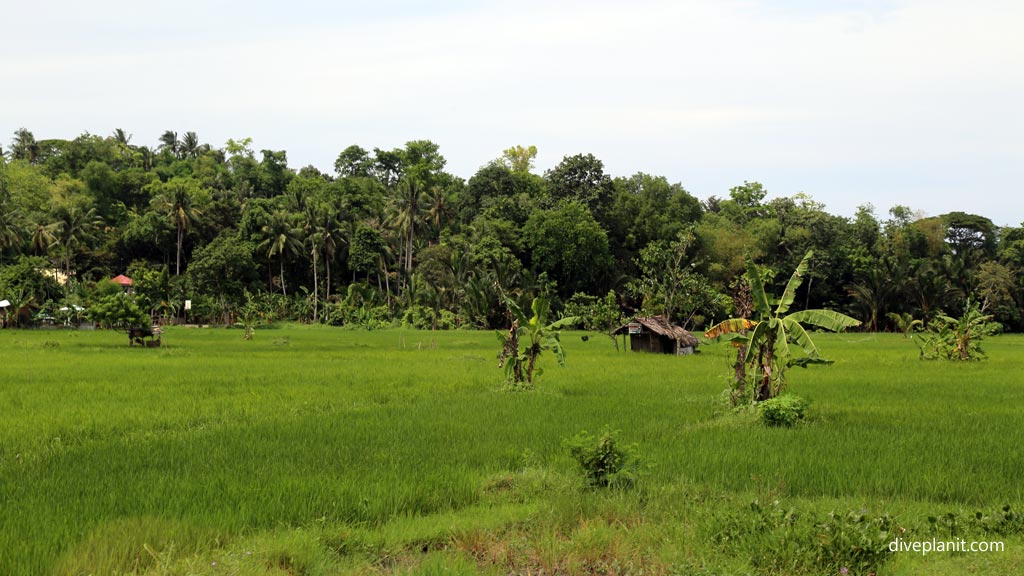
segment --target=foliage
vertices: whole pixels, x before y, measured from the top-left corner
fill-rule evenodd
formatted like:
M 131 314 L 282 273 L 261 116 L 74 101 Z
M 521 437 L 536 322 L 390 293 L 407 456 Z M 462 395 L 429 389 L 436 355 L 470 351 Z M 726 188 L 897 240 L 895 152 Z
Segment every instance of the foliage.
M 632 487 L 637 479 L 639 464 L 635 445 L 623 445 L 619 438 L 620 430 L 612 431 L 607 426 L 599 436 L 595 436 L 584 430 L 563 442 L 570 455 L 577 463 L 591 486 L 605 488 L 609 487 L 626 488 Z
M 915 340 L 920 349 L 920 358 L 931 360 L 941 359 L 959 361 L 982 360 L 988 358 L 980 346 L 980 341 L 986 337 L 998 332 L 1001 327 L 996 323 L 991 322 L 992 316 L 984 313 L 980 305 L 969 299 L 964 313 L 959 319 L 940 314 L 929 324 L 925 333 Z
M 89 307 L 88 312 L 90 318 L 104 327 L 121 330 L 127 330 L 140 327 L 148 328 L 153 321 L 138 304 L 132 295 L 124 293 L 115 293 L 103 297 Z
M 499 358 L 499 367 L 504 367 L 507 383 L 514 388 L 533 388 L 535 378 L 543 374 L 543 369 L 535 365 L 544 350 L 551 350 L 560 366 L 565 366 L 565 353 L 560 341 L 560 329 L 570 327 L 580 322 L 578 317 L 565 317 L 549 323 L 550 301 L 547 297 L 541 296 L 534 298 L 531 305 L 532 316 L 527 317 L 517 303 L 507 296 L 503 296 L 512 324 L 506 333 L 498 332 L 497 336 L 503 347 Z M 524 350 L 519 342 L 521 338 L 526 341 Z
M 607 234 L 583 205 L 577 202 L 565 201 L 550 209 L 534 211 L 524 226 L 522 232 L 525 237 L 530 256 L 530 262 L 537 271 L 547 271 L 558 286 L 560 295 L 565 297 L 598 284 L 602 277 L 608 270 L 611 263 Z
M 126 272 L 125 265 L 135 262 L 138 270 L 169 270 L 152 291 L 137 287 L 140 304 L 153 315 L 173 315 L 187 295 L 195 304 L 189 318 L 233 323 L 244 292 L 276 292 L 290 297 L 274 314 L 291 320 L 338 323 L 356 312 L 339 306 L 351 282 L 374 284 L 386 313 L 364 311 L 360 322 L 408 317 L 407 324 L 434 327 L 446 310 L 456 315 L 459 327 L 497 328 L 505 323 L 494 281 L 525 297 L 550 293 L 554 310 L 575 294 L 599 298 L 614 289 L 624 310 L 666 313 L 684 324 L 702 326 L 725 317 L 726 295 L 734 278 L 745 270 L 744 254 L 751 254 L 765 270 L 792 270 L 810 248 L 818 254 L 805 273 L 800 296 L 801 309 L 829 308 L 859 317 L 871 331 L 893 328 L 890 313 L 930 322 L 941 309 L 957 317 L 969 295 L 1009 330 L 1024 329 L 1024 228 L 994 226 L 986 217 L 960 211 L 929 218 L 909 207 L 895 206 L 881 222 L 870 205 L 860 206 L 852 220 L 830 214 L 807 194 L 772 198 L 760 183 L 751 181 L 730 189 L 727 197 L 700 200 L 664 176 L 639 172 L 627 176 L 607 174 L 601 160 L 589 153 L 570 155 L 542 175 L 534 173 L 535 146 L 512 146 L 465 179 L 445 171 L 448 164 L 437 143 L 417 139 L 395 149 L 354 145 L 342 147 L 330 176 L 311 166 L 289 166 L 286 150 L 262 149 L 246 136 L 216 147 L 191 130 L 167 130 L 147 147 L 133 140 L 129 130 L 41 140 L 22 127 L 4 145 L 8 155 L 0 163 L 0 269 L 15 265 L 23 255 L 44 258 L 42 270 L 60 267 L 66 294 L 44 294 L 17 287 L 15 295 L 33 296 L 29 309 L 71 295 L 76 287 Z M 237 266 L 218 283 L 214 260 L 232 261 L 237 254 Z M 228 245 L 236 238 L 251 245 L 252 260 Z M 764 278 L 765 291 L 776 293 L 784 287 Z
M 402 319 L 402 325 L 416 329 L 429 330 L 449 330 L 457 328 L 456 317 L 454 313 L 448 310 L 443 309 L 439 310 L 429 307 L 420 305 L 414 305 L 407 308 L 403 314 Z
M 781 573 L 834 574 L 857 576 L 868 576 L 874 574 L 894 556 L 888 545 L 898 536 L 906 537 L 906 529 L 898 525 L 891 515 L 870 516 L 863 511 L 829 512 L 823 514 L 795 508 L 777 499 L 766 504 L 756 500 L 742 510 L 731 512 L 717 527 L 716 541 L 726 549 L 741 550 L 751 555 L 752 563 L 761 572 L 771 574 Z
M 793 273 L 783 293 L 777 300 L 777 306 L 772 310 L 762 282 L 761 274 L 751 258 L 746 259 L 746 279 L 749 284 L 755 309 L 759 317 L 748 335 L 743 332 L 750 324 L 746 319 L 736 318 L 723 321 L 705 332 L 705 338 L 732 340 L 747 346 L 745 361 L 756 368 L 754 401 L 761 402 L 778 395 L 785 387 L 787 370 L 794 365 L 805 367 L 810 364 L 831 363 L 821 357 L 817 348 L 801 324 L 806 323 L 831 331 L 839 331 L 852 326 L 858 326 L 860 322 L 840 313 L 828 310 L 805 310 L 786 315 L 796 298 L 796 292 L 801 284 L 814 251 L 809 251 Z M 794 356 L 789 344 L 793 344 L 804 353 L 802 357 Z
M 691 232 L 683 232 L 673 242 L 657 241 L 651 243 L 641 250 L 636 264 L 641 276 L 627 284 L 627 289 L 642 301 L 641 310 L 643 315 L 662 315 L 669 321 L 680 324 L 685 328 L 694 323 L 702 324 L 705 319 L 720 316 L 728 306 L 728 298 L 711 286 L 707 278 L 694 270 L 695 263 L 684 258 L 696 238 Z
M 783 394 L 759 403 L 758 410 L 761 420 L 766 426 L 791 427 L 803 421 L 808 404 L 806 400 L 798 396 L 790 394 Z
M 252 339 L 255 329 L 262 325 L 269 314 L 262 305 L 248 292 L 245 292 L 245 303 L 239 309 L 238 318 L 244 330 L 243 339 L 247 341 Z
M 924 326 L 923 320 L 916 319 L 909 313 L 903 313 L 901 314 L 890 312 L 887 316 L 899 332 L 903 333 L 904 338 L 909 338 L 912 332 Z
M 576 293 L 564 304 L 564 315 L 580 318 L 580 326 L 586 330 L 607 332 L 621 324 L 622 320 L 622 314 L 615 291 L 609 291 L 607 295 L 603 298 L 588 295 L 584 293 Z

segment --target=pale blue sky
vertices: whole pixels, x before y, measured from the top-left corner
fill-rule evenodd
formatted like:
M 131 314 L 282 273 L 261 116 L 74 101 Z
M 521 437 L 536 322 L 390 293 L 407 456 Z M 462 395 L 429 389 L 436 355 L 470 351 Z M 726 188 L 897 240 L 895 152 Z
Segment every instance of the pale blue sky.
M 942 0 L 736 1 L 695 0 L 460 2 L 223 2 L 183 1 L 156 6 L 136 1 L 3 2 L 3 49 L 0 53 L 0 139 L 6 147 L 14 130 L 24 125 L 40 139 L 125 129 L 137 144 L 153 145 L 164 130 L 196 131 L 202 140 L 221 147 L 228 138 L 253 137 L 255 148 L 287 149 L 291 166 L 311 164 L 329 172 L 337 153 L 350 144 L 387 148 L 425 137 L 439 143 L 452 172 L 467 178 L 511 144 L 538 146 L 538 172 L 551 167 L 564 156 L 588 151 L 604 161 L 610 175 L 651 172 L 679 182 L 698 197 L 721 196 L 745 180 L 763 182 L 772 197 L 807 192 L 833 212 L 850 216 L 857 205 L 872 202 L 881 218 L 893 204 L 907 205 L 932 216 L 957 209 L 982 214 L 1005 226 L 1024 223 L 1024 149 L 1020 136 L 1024 131 L 1024 44 L 1015 28 L 1024 20 L 1024 4 L 1015 0 L 946 1 Z

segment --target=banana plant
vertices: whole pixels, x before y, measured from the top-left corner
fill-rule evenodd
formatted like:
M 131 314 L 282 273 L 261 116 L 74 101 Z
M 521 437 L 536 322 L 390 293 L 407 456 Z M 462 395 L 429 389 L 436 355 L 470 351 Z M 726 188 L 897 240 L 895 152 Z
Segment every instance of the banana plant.
M 760 402 L 778 395 L 785 386 L 787 368 L 794 366 L 805 367 L 810 364 L 828 364 L 832 362 L 824 359 L 802 324 L 808 324 L 834 332 L 850 327 L 860 325 L 860 321 L 835 311 L 819 309 L 798 311 L 787 315 L 806 274 L 813 251 L 808 251 L 790 278 L 782 295 L 776 301 L 769 298 L 755 264 L 748 255 L 745 260 L 746 277 L 750 285 L 757 320 L 734 318 L 723 321 L 705 332 L 706 339 L 729 340 L 748 346 L 744 362 L 756 368 L 754 401 Z M 800 351 L 802 355 L 794 354 L 794 348 Z
M 504 368 L 507 380 L 513 387 L 532 388 L 534 384 L 534 379 L 543 373 L 543 369 L 535 365 L 544 350 L 551 350 L 561 367 L 565 365 L 565 353 L 560 341 L 560 329 L 570 327 L 580 322 L 580 318 L 574 316 L 566 317 L 549 323 L 550 299 L 542 296 L 534 298 L 531 305 L 532 316 L 528 317 L 517 303 L 507 296 L 503 295 L 504 303 L 512 318 L 512 325 L 507 333 L 498 332 L 498 339 L 504 344 L 499 360 L 499 366 Z M 521 340 L 525 342 L 525 350 L 520 345 Z

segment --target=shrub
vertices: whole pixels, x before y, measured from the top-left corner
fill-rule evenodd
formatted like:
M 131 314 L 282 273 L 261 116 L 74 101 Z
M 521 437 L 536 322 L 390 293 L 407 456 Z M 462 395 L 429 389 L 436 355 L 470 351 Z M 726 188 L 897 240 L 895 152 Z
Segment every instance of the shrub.
M 635 455 L 635 445 L 624 446 L 618 439 L 619 431 L 611 431 L 607 427 L 600 436 L 593 436 L 585 430 L 563 442 L 571 455 L 578 463 L 590 485 L 598 487 L 631 487 L 636 479 L 639 460 Z
M 782 426 L 789 427 L 803 421 L 808 404 L 806 400 L 798 396 L 787 394 L 772 398 L 759 404 L 758 409 L 762 422 L 769 426 Z

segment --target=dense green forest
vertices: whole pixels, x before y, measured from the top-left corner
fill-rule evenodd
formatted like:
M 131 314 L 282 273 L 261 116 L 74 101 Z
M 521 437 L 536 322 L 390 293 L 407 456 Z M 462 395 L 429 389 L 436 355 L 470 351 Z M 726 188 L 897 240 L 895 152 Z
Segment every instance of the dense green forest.
M 742 182 L 722 196 L 700 200 L 660 175 L 611 176 L 591 153 L 568 156 L 544 174 L 534 173 L 535 147 L 511 147 L 467 179 L 445 172 L 446 161 L 436 143 L 420 139 L 393 150 L 344 147 L 328 175 L 314 167 L 290 168 L 285 150 L 253 150 L 251 139 L 229 140 L 221 149 L 201 142 L 195 132 L 165 132 L 155 148 L 135 145 L 122 129 L 105 138 L 87 133 L 72 140 L 39 140 L 22 128 L 0 154 L 0 299 L 9 299 L 8 325 L 22 325 L 69 310 L 73 314 L 118 289 L 105 280 L 122 273 L 134 279 L 137 302 L 155 318 L 185 318 L 184 301 L 190 299 L 189 322 L 233 322 L 248 309 L 273 318 L 368 327 L 401 324 L 424 328 L 497 327 L 507 324 L 498 291 L 521 295 L 550 294 L 556 312 L 583 315 L 589 328 L 604 329 L 630 313 L 663 313 L 694 329 L 733 314 L 734 293 L 748 253 L 763 267 L 768 287 L 777 288 L 810 248 L 816 254 L 797 304 L 840 310 L 862 320 L 867 330 L 897 330 L 941 312 L 958 314 L 972 298 L 1008 330 L 1020 330 L 1024 279 L 1024 227 L 1000 228 L 984 217 L 964 211 L 924 218 L 911 207 L 896 206 L 880 217 L 872 205 L 862 205 L 852 219 L 831 214 L 808 194 L 771 198 L 758 182 Z

